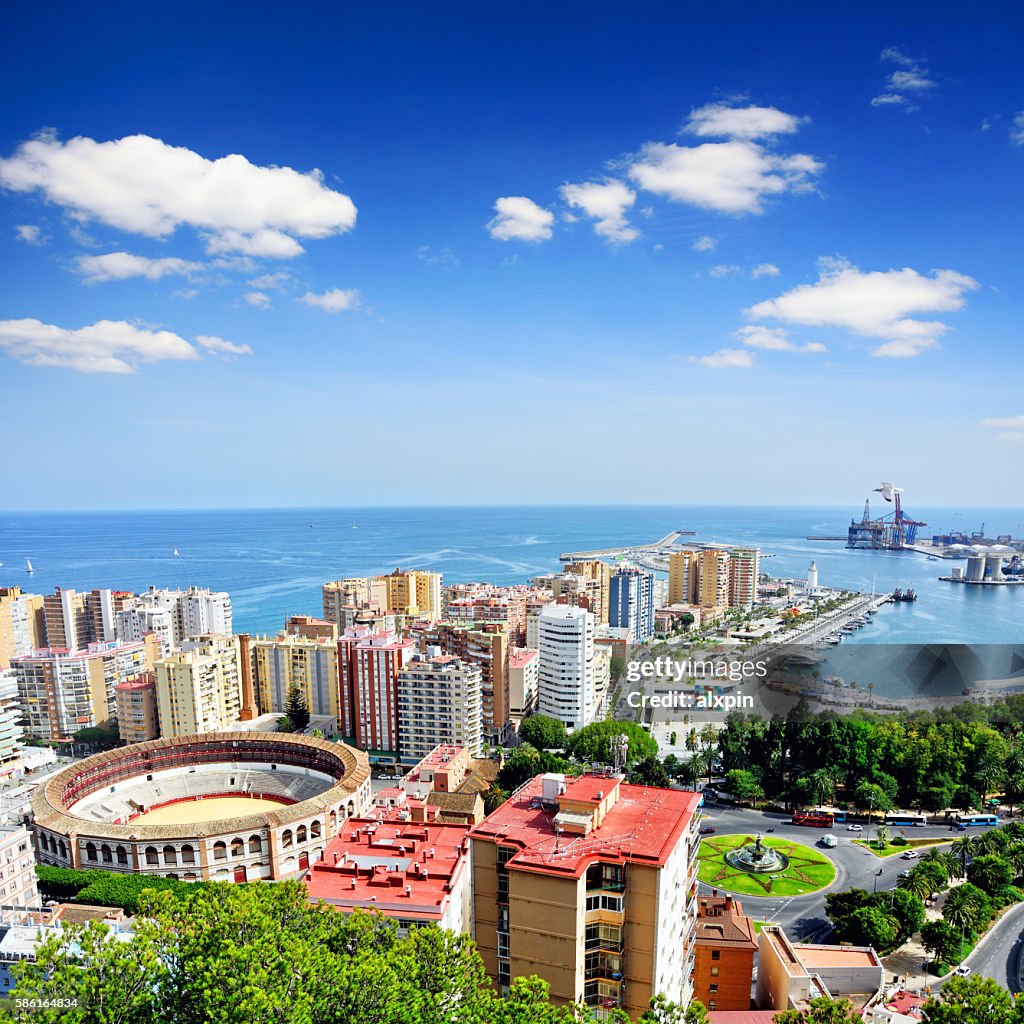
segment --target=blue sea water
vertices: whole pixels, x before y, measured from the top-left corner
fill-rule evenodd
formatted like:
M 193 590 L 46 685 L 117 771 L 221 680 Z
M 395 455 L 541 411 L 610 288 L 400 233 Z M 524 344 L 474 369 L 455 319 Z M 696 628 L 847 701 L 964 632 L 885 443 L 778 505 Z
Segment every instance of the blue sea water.
M 767 556 L 762 569 L 776 576 L 804 577 L 810 559 L 816 560 L 822 585 L 881 591 L 914 586 L 919 596 L 917 603 L 885 607 L 850 643 L 1016 643 L 1024 640 L 1024 587 L 975 588 L 938 581 L 953 563 L 932 561 L 914 552 L 850 551 L 840 542 L 807 541 L 807 535 L 844 535 L 854 508 L 550 506 L 518 507 L 299 509 L 51 513 L 0 513 L 0 582 L 47 593 L 57 586 L 81 589 L 104 587 L 140 590 L 148 586 L 205 586 L 231 593 L 236 630 L 254 632 L 277 631 L 289 614 L 321 612 L 320 587 L 325 580 L 408 568 L 432 568 L 444 573 L 445 582 L 490 581 L 501 584 L 524 582 L 536 574 L 558 570 L 560 552 L 653 542 L 675 529 L 695 531 L 695 541 L 758 545 Z M 913 513 L 930 524 L 922 533 L 978 528 L 985 520 L 987 534 L 1020 534 L 1024 509 L 972 510 L 913 508 Z M 29 557 L 37 571 L 30 577 L 24 570 Z

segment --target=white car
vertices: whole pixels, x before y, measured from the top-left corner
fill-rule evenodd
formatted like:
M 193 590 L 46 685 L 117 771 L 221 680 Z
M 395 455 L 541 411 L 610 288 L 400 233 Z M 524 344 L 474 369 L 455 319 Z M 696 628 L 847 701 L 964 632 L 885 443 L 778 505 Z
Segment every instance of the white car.
M 862 832 L 863 830 L 862 826 L 858 824 L 851 824 L 847 826 L 847 831 L 854 832 Z
M 919 856 L 917 852 L 908 850 L 902 854 L 902 859 L 909 860 L 917 859 Z
M 961 977 L 969 977 L 971 974 L 971 968 L 966 966 L 961 965 L 954 972 L 956 976 Z

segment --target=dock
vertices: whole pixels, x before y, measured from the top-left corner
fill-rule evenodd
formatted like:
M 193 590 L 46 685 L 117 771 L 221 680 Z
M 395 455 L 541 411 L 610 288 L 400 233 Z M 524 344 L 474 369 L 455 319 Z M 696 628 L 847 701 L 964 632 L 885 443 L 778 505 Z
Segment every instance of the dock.
M 643 555 L 655 554 L 674 545 L 684 536 L 696 536 L 696 531 L 678 530 L 669 533 L 659 540 L 649 544 L 633 545 L 602 549 L 561 553 L 558 558 L 562 562 L 571 562 L 636 554 Z

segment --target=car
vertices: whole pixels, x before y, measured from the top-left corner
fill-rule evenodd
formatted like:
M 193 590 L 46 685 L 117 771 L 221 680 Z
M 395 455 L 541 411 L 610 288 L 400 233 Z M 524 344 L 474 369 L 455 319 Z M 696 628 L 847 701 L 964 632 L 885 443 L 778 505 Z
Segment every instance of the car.
M 962 965 L 954 971 L 956 976 L 961 977 L 969 977 L 971 974 L 971 968 L 963 965 Z
M 863 830 L 862 826 L 857 824 L 851 824 L 847 826 L 847 831 L 852 832 L 862 832 Z
M 909 860 L 917 859 L 919 855 L 916 851 L 909 850 L 902 853 L 902 859 Z
M 699 830 L 699 834 L 704 835 L 712 834 L 716 832 L 715 828 L 710 826 L 706 826 Z
M 898 878 L 903 879 L 908 878 L 912 873 L 908 870 L 900 873 Z

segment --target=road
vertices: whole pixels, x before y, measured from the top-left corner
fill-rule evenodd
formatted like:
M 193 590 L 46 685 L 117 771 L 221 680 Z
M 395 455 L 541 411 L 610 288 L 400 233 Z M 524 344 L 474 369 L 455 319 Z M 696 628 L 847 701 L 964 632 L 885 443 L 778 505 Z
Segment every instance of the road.
M 828 888 L 805 896 L 780 898 L 740 896 L 745 912 L 757 920 L 764 920 L 781 924 L 790 936 L 798 940 L 823 934 L 831 927 L 823 909 L 826 893 L 855 887 L 881 891 L 895 888 L 900 873 L 913 865 L 897 855 L 881 858 L 854 843 L 854 839 L 866 837 L 867 833 L 855 834 L 846 831 L 845 825 L 837 824 L 831 832 L 839 839 L 839 845 L 832 849 L 817 848 L 832 860 L 837 870 L 836 880 Z M 787 815 L 713 805 L 704 809 L 705 826 L 715 828 L 717 835 L 740 833 L 755 834 L 773 826 L 774 836 L 815 846 L 825 830 L 792 825 Z M 909 839 L 941 838 L 952 842 L 959 834 L 950 834 L 947 826 L 910 827 L 904 831 Z M 709 895 L 712 887 L 701 882 L 700 893 Z M 891 829 L 894 835 L 905 830 Z
M 1024 940 L 1024 904 L 1019 904 L 1006 912 L 975 950 L 966 958 L 965 963 L 973 972 L 993 979 L 1013 992 L 1021 991 L 1018 969 L 1018 965 Z

